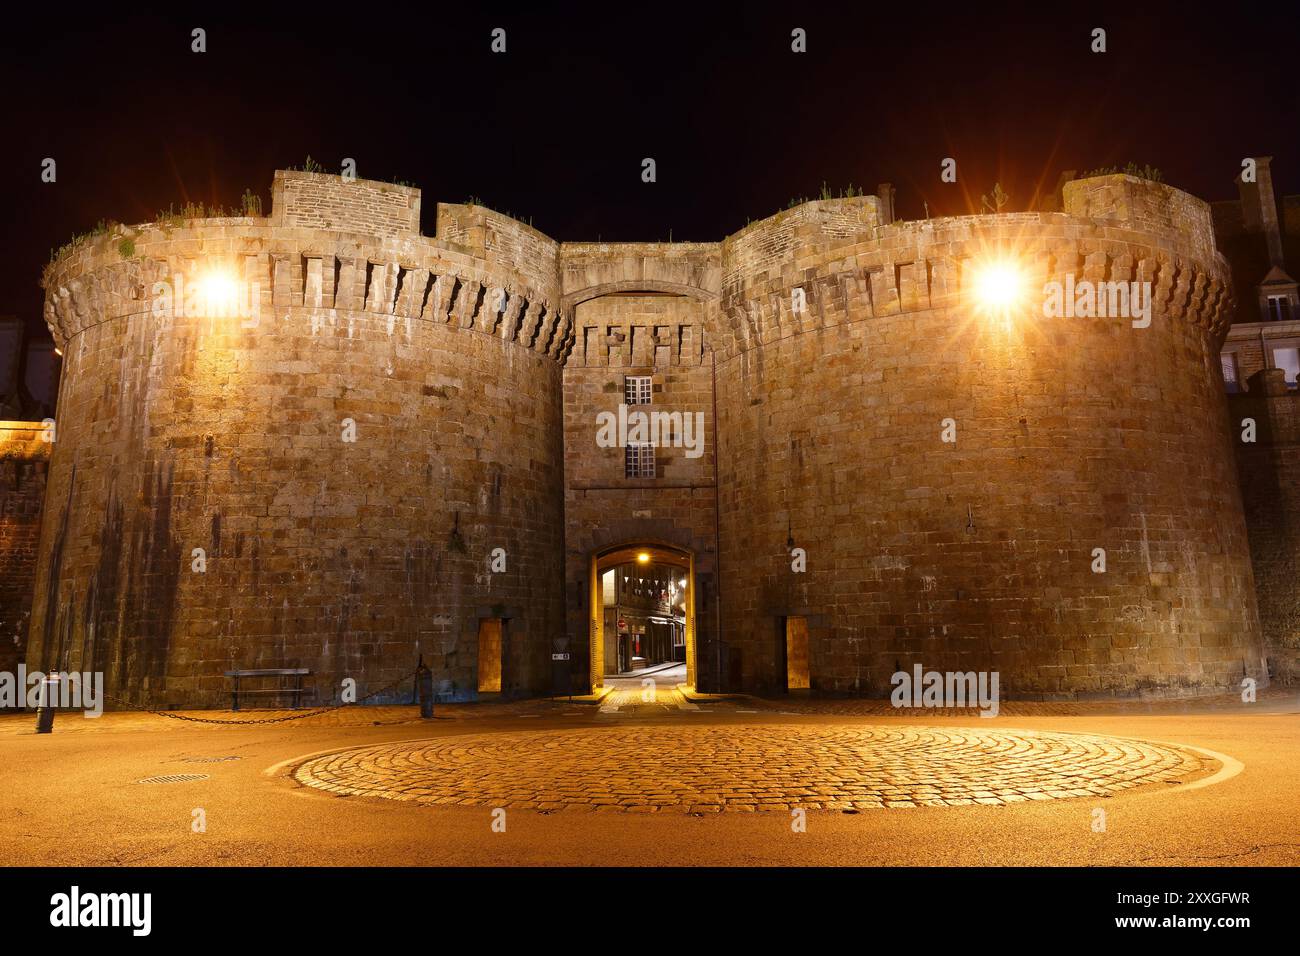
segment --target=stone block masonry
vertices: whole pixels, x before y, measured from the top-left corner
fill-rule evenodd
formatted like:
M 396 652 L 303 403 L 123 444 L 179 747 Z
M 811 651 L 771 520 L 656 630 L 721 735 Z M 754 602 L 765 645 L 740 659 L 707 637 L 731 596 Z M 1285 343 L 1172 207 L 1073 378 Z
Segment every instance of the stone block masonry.
M 593 298 L 576 306 L 576 341 L 564 369 L 565 485 L 565 545 L 567 633 L 578 636 L 587 635 L 590 593 L 587 586 L 591 554 L 620 545 L 665 544 L 687 551 L 695 556 L 697 591 L 695 608 L 697 684 L 716 687 L 716 582 L 714 455 L 717 444 L 712 417 L 712 367 L 703 343 L 705 301 L 688 295 L 623 293 Z M 597 445 L 597 415 L 614 411 L 623 400 L 626 376 L 650 377 L 652 385 L 651 403 L 637 410 L 681 413 L 703 421 L 702 454 L 693 458 L 670 441 L 655 450 L 655 478 L 626 478 L 623 448 Z
M 46 273 L 46 319 L 66 360 L 32 595 L 28 664 L 106 671 L 109 693 L 142 704 L 209 706 L 225 703 L 224 669 L 308 666 L 320 700 L 334 699 L 348 677 L 363 695 L 410 672 L 423 654 L 445 698 L 470 699 L 485 685 L 477 633 L 484 618 L 503 621 L 500 685 L 506 695 L 548 691 L 553 642 L 570 636 L 574 675 L 586 675 L 591 556 L 614 545 L 665 544 L 695 557 L 698 689 L 782 692 L 785 618 L 804 617 L 812 692 L 884 694 L 895 669 L 998 670 L 1006 697 L 1227 693 L 1246 675 L 1268 680 L 1247 537 L 1217 359 L 1232 298 L 1205 204 L 1178 191 L 1117 175 L 1070 184 L 1064 211 L 887 223 L 876 197 L 805 203 L 716 243 L 636 244 L 563 243 L 481 206 L 438 205 L 436 236 L 419 235 L 419 190 L 315 174 L 277 172 L 270 216 L 138 225 L 77 246 Z M 975 309 L 970 291 L 983 261 L 1014 255 L 1035 287 L 1049 279 L 1149 282 L 1155 294 L 1150 328 L 1104 319 L 991 321 Z M 705 416 L 703 454 L 658 448 L 655 478 L 626 478 L 623 450 L 596 444 L 596 414 L 617 409 L 627 374 L 652 377 L 655 408 Z M 158 288 L 215 276 L 246 283 L 257 315 L 158 314 Z M 791 570 L 790 541 L 807 552 L 807 572 Z M 1094 548 L 1106 549 L 1106 573 L 1092 572 Z M 955 422 L 956 442 L 940 440 L 943 420 Z
M 418 234 L 420 223 L 420 190 L 409 187 L 358 179 L 341 185 L 339 177 L 325 174 L 277 171 L 272 184 L 272 221 L 274 225 L 357 233 L 372 237 L 409 236 Z
M 871 217 L 871 198 L 841 202 L 758 223 L 724 242 L 718 380 L 722 590 L 732 685 L 779 693 L 787 680 L 772 646 L 786 616 L 807 619 L 813 690 L 884 695 L 894 672 L 918 664 L 941 671 L 999 671 L 1003 692 L 1012 697 L 1231 692 L 1244 675 L 1266 679 L 1245 527 L 1230 449 L 1217 355 L 1229 315 L 1228 270 L 1214 251 L 1208 208 L 1184 194 L 1120 175 L 1090 180 L 1066 193 L 1066 213 L 970 217 L 882 226 Z M 1048 279 L 1151 281 L 1157 317 L 1147 329 L 1125 319 L 1044 319 L 1040 292 Z M 1012 256 L 1027 273 L 1027 307 L 1010 322 L 980 314 L 971 288 L 981 263 Z M 807 554 L 807 571 L 793 572 L 789 539 Z M 1106 571 L 1092 570 L 1097 548 L 1106 551 Z M 955 425 L 954 442 L 941 438 L 946 419 Z
M 545 643 L 562 625 L 561 362 L 571 335 L 555 289 L 534 285 L 454 245 L 423 237 L 373 196 L 404 195 L 401 208 L 418 209 L 418 193 L 287 172 L 276 180 L 290 207 L 267 218 L 188 222 L 178 228 L 137 227 L 134 257 L 125 260 L 112 242 L 78 249 L 47 276 L 49 323 L 68 360 L 62 404 L 66 427 L 56 444 L 33 613 L 31 660 L 106 671 L 108 692 L 136 703 L 209 706 L 225 702 L 224 669 L 298 666 L 312 669 L 319 701 L 335 700 L 349 677 L 363 695 L 411 672 L 423 654 L 447 700 L 475 695 L 480 618 L 504 619 L 503 693 L 532 693 L 550 673 Z M 201 282 L 213 271 L 238 277 L 254 289 L 259 316 L 154 315 L 152 304 L 158 282 Z M 315 208 L 338 207 L 350 218 L 328 215 L 332 228 L 306 228 L 307 195 Z M 503 572 L 489 568 L 496 547 L 507 555 Z M 410 683 L 382 700 L 410 699 Z

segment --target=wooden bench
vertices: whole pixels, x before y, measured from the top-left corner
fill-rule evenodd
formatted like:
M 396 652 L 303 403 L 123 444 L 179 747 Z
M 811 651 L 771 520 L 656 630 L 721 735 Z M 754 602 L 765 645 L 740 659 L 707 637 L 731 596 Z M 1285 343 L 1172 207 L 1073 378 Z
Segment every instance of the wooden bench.
M 271 669 L 250 669 L 226 671 L 224 675 L 234 679 L 232 691 L 232 710 L 238 711 L 241 692 L 244 696 L 262 694 L 290 694 L 293 698 L 293 709 L 299 707 L 304 690 L 303 685 L 303 677 L 309 675 L 310 671 L 304 668 L 275 668 Z M 268 677 L 292 677 L 296 678 L 294 687 L 261 688 L 252 690 L 241 690 L 241 678 L 265 678 Z

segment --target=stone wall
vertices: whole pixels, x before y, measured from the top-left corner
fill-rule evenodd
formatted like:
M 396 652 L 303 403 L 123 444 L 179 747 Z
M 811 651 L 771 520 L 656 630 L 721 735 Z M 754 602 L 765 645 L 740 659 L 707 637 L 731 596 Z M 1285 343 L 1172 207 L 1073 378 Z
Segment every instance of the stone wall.
M 1230 396 L 1231 428 L 1238 465 L 1265 648 L 1274 676 L 1293 683 L 1300 675 L 1300 551 L 1300 394 L 1286 387 L 1283 370 L 1270 369 L 1251 376 L 1248 392 Z M 1254 441 L 1248 441 L 1248 421 L 1254 423 Z
M 516 277 L 529 287 L 544 292 L 550 300 L 559 304 L 557 269 L 559 244 L 536 230 L 500 213 L 482 206 L 438 203 L 437 235 L 439 239 L 451 246 L 463 249 L 502 276 Z
M 401 236 L 418 234 L 420 225 L 420 190 L 410 187 L 358 179 L 348 182 L 335 175 L 294 171 L 276 171 L 272 187 L 272 220 L 276 225 L 357 233 L 369 236 Z
M 1065 212 L 1081 219 L 1122 223 L 1126 229 L 1144 232 L 1154 246 L 1171 250 L 1175 247 L 1208 263 L 1214 261 L 1217 256 L 1213 214 L 1208 204 L 1193 196 L 1167 185 L 1127 175 L 1108 175 L 1070 181 L 1063 186 Z
M 40 422 L 0 421 L 0 672 L 14 672 L 18 664 L 25 660 L 34 580 L 36 572 L 40 523 L 51 444 L 43 439 L 44 427 Z
M 782 621 L 804 617 L 813 691 L 883 694 L 897 668 L 1000 670 L 1004 694 L 1026 697 L 1217 692 L 1264 673 L 1264 653 L 1218 360 L 1232 300 L 1205 204 L 1169 188 L 1118 175 L 1067 184 L 1063 211 L 886 223 L 876 196 L 805 203 L 716 243 L 561 243 L 483 206 L 438 205 L 436 238 L 419 236 L 419 190 L 313 174 L 277 172 L 271 216 L 129 226 L 68 252 L 46 274 L 46 318 L 66 360 L 32 608 L 29 661 L 107 671 L 109 692 L 139 702 L 206 706 L 224 702 L 226 668 L 309 666 L 323 701 L 353 676 L 362 695 L 403 677 L 423 654 L 446 698 L 476 693 L 479 619 L 504 618 L 504 693 L 549 691 L 552 643 L 568 635 L 575 674 L 585 674 L 591 555 L 618 544 L 661 544 L 692 552 L 696 562 L 697 685 L 704 690 L 782 691 Z M 623 448 L 596 445 L 597 413 L 618 410 L 626 374 L 653 376 L 655 409 L 704 414 L 703 455 L 662 446 L 655 479 L 626 479 Z M 1155 295 L 1150 328 L 1122 319 L 1044 319 L 1036 288 L 1063 278 L 1150 283 Z M 1030 287 L 1027 310 L 1011 318 L 981 313 L 971 293 L 983 265 L 1007 255 L 1021 263 Z M 255 291 L 231 314 L 156 308 L 168 289 L 206 290 L 222 274 Z M 807 571 L 792 571 L 792 547 L 806 551 Z M 492 549 L 504 548 L 506 571 L 491 570 Z M 1106 572 L 1093 573 L 1095 548 L 1106 550 Z M 410 699 L 408 685 L 379 699 Z
M 475 694 L 478 619 L 507 618 L 503 692 L 535 692 L 550 678 L 545 639 L 562 629 L 562 488 L 560 375 L 571 324 L 550 294 L 457 245 L 405 231 L 392 209 L 357 213 L 346 227 L 365 230 L 372 214 L 392 226 L 363 235 L 294 225 L 301 198 L 266 219 L 213 220 L 131 228 L 135 255 L 123 259 L 117 235 L 81 247 L 58 262 L 46 279 L 48 322 L 67 359 L 31 628 L 31 659 L 106 671 L 108 692 L 141 703 L 208 706 L 225 702 L 227 668 L 302 666 L 312 669 L 318 700 L 332 700 L 349 676 L 366 695 L 409 673 L 423 654 L 444 697 L 462 699 Z M 253 292 L 238 315 L 154 314 L 161 292 L 183 280 L 191 290 L 216 269 L 241 278 Z M 303 179 L 320 205 L 347 208 L 358 196 L 391 194 L 388 185 L 347 183 L 311 174 L 278 174 L 277 195 L 298 196 L 293 183 Z M 505 549 L 506 571 L 490 571 L 491 551 Z M 376 699 L 410 700 L 411 682 Z M 206 570 L 196 570 L 194 554 L 203 548 Z
M 1066 213 L 972 217 L 878 226 L 854 205 L 835 217 L 832 202 L 791 229 L 779 215 L 724 242 L 718 386 L 723 607 L 730 687 L 772 692 L 785 686 L 776 648 L 785 616 L 807 618 L 813 690 L 885 694 L 897 669 L 998 670 L 1003 694 L 1022 697 L 1193 693 L 1232 688 L 1245 673 L 1263 679 L 1262 649 L 1245 533 L 1216 362 L 1231 299 L 1202 203 L 1122 177 L 1108 177 L 1066 189 Z M 1155 291 L 1152 325 L 1139 330 L 1127 319 L 1044 319 L 1042 285 L 1069 272 L 1077 279 L 1151 281 Z M 972 293 L 981 263 L 1012 255 L 1026 270 L 1029 308 L 1011 321 L 978 312 Z M 789 541 L 807 554 L 807 572 L 793 572 Z M 1092 572 L 1094 548 L 1106 549 L 1106 573 Z M 945 419 L 955 426 L 956 442 L 942 441 Z M 798 311 L 793 290 L 802 289 L 807 308 Z M 779 240 L 781 256 L 762 254 Z M 857 228 L 825 228 L 846 220 Z
M 698 297 L 704 300 L 716 299 L 720 285 L 720 243 L 563 243 L 560 247 L 559 267 L 561 284 L 566 307 L 604 295 L 632 291 L 650 291 Z
M 710 358 L 704 346 L 705 303 L 683 296 L 625 294 L 595 298 L 578 305 L 575 318 L 576 340 L 564 371 L 565 483 L 565 551 L 568 634 L 574 637 L 575 673 L 586 676 L 589 666 L 587 642 L 590 561 L 595 552 L 622 544 L 666 544 L 694 553 L 696 565 L 696 658 L 699 686 L 714 686 L 717 597 L 715 535 L 714 453 L 715 449 Z M 651 410 L 703 417 L 704 428 L 699 457 L 689 457 L 687 447 L 659 447 L 656 452 L 657 477 L 650 479 L 626 479 L 623 448 L 597 445 L 597 415 L 616 411 L 623 398 L 626 375 L 650 375 L 655 383 Z

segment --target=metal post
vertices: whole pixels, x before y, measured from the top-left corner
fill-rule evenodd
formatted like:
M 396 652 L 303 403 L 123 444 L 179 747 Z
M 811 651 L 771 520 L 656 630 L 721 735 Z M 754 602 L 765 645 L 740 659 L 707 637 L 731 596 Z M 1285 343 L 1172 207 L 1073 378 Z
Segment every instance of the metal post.
M 421 654 L 416 671 L 416 686 L 421 718 L 428 719 L 434 716 L 434 699 L 432 673 L 431 669 L 425 665 Z
M 722 613 L 721 602 L 722 580 L 722 553 L 720 543 L 720 491 L 718 463 L 720 455 L 719 436 L 717 424 L 716 369 L 716 355 L 710 342 L 707 347 L 710 353 L 711 371 L 712 420 L 714 445 L 713 454 L 713 471 L 715 526 L 714 576 L 715 600 L 715 654 L 716 658 L 713 691 L 721 693 L 724 689 L 722 670 Z M 695 588 L 696 582 L 693 574 L 690 587 Z M 697 672 L 699 665 L 697 636 Z
M 37 712 L 36 733 L 41 734 L 51 733 L 59 697 L 59 677 L 56 673 L 42 678 L 41 685 L 40 699 Z

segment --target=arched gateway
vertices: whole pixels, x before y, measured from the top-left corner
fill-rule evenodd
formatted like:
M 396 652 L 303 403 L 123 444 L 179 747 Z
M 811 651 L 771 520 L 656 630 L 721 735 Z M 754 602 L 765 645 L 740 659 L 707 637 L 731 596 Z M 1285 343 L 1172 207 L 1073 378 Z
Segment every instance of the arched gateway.
M 719 244 L 562 244 L 560 254 L 564 304 L 573 314 L 573 342 L 563 369 L 567 625 L 570 636 L 588 634 L 587 676 L 593 689 L 622 668 L 641 666 L 656 655 L 655 632 L 664 621 L 645 624 L 649 657 L 635 652 L 640 638 L 635 620 L 619 631 L 616 618 L 606 626 L 602 576 L 621 565 L 636 568 L 640 557 L 656 571 L 649 580 L 664 583 L 668 567 L 685 577 L 681 651 L 687 667 L 687 684 L 705 689 L 718 688 L 717 569 L 716 433 L 713 404 L 713 345 L 707 330 L 716 311 L 720 285 Z M 638 421 L 651 426 L 644 435 L 636 431 Z M 613 573 L 619 587 L 627 578 Z
M 686 685 L 695 687 L 696 661 L 694 558 L 691 552 L 664 544 L 622 544 L 592 554 L 590 568 L 589 673 L 592 689 L 601 687 L 607 675 L 633 673 L 638 669 L 676 660 L 686 663 Z M 651 635 L 667 630 L 668 649 L 651 649 Z M 647 656 L 639 656 L 635 650 L 645 648 Z

